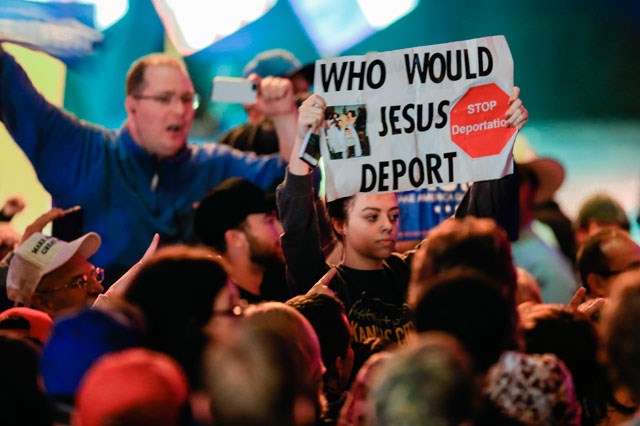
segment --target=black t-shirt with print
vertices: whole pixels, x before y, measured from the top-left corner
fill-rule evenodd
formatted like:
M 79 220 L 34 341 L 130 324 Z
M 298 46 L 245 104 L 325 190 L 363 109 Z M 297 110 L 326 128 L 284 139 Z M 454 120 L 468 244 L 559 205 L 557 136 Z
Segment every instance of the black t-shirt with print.
M 394 342 L 405 343 L 408 331 L 414 328 L 410 311 L 405 302 L 410 273 L 410 255 L 398 255 L 394 254 L 384 261 L 382 270 L 369 271 L 353 269 L 341 264 L 337 266 L 338 272 L 331 282 L 329 286 L 344 304 L 353 333 L 354 341 L 362 342 L 371 337 L 382 337 Z M 288 288 L 293 295 L 306 293 L 329 269 L 323 253 L 312 187 L 312 175 L 300 176 L 287 173 L 286 181 L 277 190 L 277 199 L 280 216 L 285 232 L 281 238 L 283 251 L 286 259 Z
M 349 321 L 353 334 L 354 341 L 363 342 L 370 338 L 381 337 L 394 342 L 405 343 L 409 332 L 414 329 L 410 307 L 405 303 L 410 271 L 408 265 L 403 257 L 393 255 L 384 262 L 382 270 L 358 270 L 342 265 L 337 266 L 338 272 L 329 286 L 344 303 Z

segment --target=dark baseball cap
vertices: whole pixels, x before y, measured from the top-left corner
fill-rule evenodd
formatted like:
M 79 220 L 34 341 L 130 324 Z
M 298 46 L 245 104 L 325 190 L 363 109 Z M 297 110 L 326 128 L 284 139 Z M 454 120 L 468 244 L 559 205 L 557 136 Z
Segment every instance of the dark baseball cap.
M 275 199 L 275 193 L 266 193 L 259 187 L 253 183 L 243 178 L 233 177 L 224 181 L 205 195 L 197 207 L 194 220 L 194 233 L 203 244 L 220 250 L 224 245 L 224 234 L 228 230 L 237 228 L 250 214 L 263 213 L 269 213 L 276 210 Z
M 306 80 L 309 84 L 313 84 L 314 80 L 315 62 L 304 65 L 289 51 L 282 49 L 272 49 L 260 53 L 251 60 L 244 68 L 241 75 L 245 78 L 252 74 L 256 74 L 262 78 L 270 76 L 292 78 L 296 76 L 300 76 Z

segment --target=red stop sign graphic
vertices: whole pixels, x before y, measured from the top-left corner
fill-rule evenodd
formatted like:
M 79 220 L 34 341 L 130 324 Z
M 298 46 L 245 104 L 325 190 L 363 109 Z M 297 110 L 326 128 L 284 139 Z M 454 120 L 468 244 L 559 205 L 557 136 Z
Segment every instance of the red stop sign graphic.
M 451 119 L 450 130 L 452 141 L 473 158 L 477 158 L 499 154 L 516 131 L 516 127 L 506 127 L 504 116 L 508 108 L 508 95 L 494 83 L 469 88 L 467 92 L 452 108 L 450 114 Z

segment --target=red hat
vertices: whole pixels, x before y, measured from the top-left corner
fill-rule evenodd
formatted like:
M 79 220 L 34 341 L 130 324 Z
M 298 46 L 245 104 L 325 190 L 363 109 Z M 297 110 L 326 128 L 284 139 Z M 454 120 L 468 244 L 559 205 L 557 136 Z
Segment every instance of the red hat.
M 133 348 L 103 356 L 88 370 L 79 387 L 76 397 L 75 410 L 73 414 L 74 425 L 83 426 L 96 426 L 109 423 L 109 420 L 129 420 L 141 425 L 172 426 L 179 424 L 179 419 L 188 398 L 188 386 L 186 378 L 180 366 L 171 358 L 163 354 L 140 348 Z
M 53 327 L 53 322 L 51 317 L 44 312 L 24 307 L 15 307 L 6 310 L 0 313 L 0 320 L 10 317 L 18 317 L 26 319 L 30 323 L 29 337 L 37 340 L 41 343 L 45 343 Z

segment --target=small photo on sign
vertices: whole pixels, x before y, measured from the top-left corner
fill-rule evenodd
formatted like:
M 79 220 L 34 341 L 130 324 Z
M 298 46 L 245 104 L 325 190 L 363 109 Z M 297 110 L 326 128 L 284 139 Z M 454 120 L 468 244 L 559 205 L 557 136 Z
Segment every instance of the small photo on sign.
M 350 158 L 364 157 L 370 155 L 370 146 L 368 137 L 366 132 L 367 114 L 366 108 L 364 104 L 357 105 L 344 105 L 328 106 L 325 111 L 325 124 L 323 128 L 322 136 L 329 150 L 331 160 L 336 160 Z

